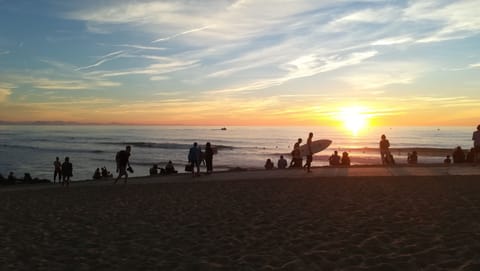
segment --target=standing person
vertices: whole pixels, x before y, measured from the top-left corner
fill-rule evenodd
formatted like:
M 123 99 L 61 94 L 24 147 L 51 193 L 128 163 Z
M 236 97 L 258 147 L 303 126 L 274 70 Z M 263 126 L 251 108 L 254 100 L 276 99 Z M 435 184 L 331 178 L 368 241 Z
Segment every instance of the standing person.
M 127 167 L 130 168 L 129 159 L 129 158 L 131 154 L 131 146 L 126 146 L 126 149 L 121 151 L 117 152 L 116 156 L 117 170 L 119 174 L 115 181 L 114 182 L 115 185 L 119 179 L 123 176 L 125 176 L 124 184 L 125 183 L 127 183 L 128 175 L 127 171 Z
M 193 146 L 190 148 L 188 156 L 188 160 L 192 167 L 192 175 L 193 177 L 201 175 L 200 174 L 201 152 L 201 151 L 198 147 L 198 143 L 196 142 L 194 142 Z M 197 171 L 195 172 L 195 167 Z
M 283 157 L 285 156 L 281 155 L 280 158 L 277 163 L 277 167 L 280 169 L 285 169 L 287 166 L 287 160 Z
M 389 164 L 390 153 L 389 149 L 390 145 L 389 141 L 387 140 L 385 135 L 383 134 L 382 133 L 381 140 L 379 143 L 379 146 L 382 164 Z
M 290 167 L 302 167 L 302 158 L 300 149 L 300 145 L 302 141 L 301 137 L 300 139 L 299 137 L 297 141 L 294 145 L 293 151 L 291 152 L 292 156 L 292 161 L 291 159 Z
M 59 157 L 56 157 L 56 159 L 53 163 L 54 167 L 54 175 L 53 182 L 55 185 L 57 174 L 59 179 L 59 184 L 62 180 L 62 164 L 59 160 Z
M 478 163 L 479 161 L 480 163 L 480 125 L 477 126 L 477 131 L 473 132 L 472 139 L 474 142 L 474 154 L 475 152 L 474 158 L 474 162 Z
M 311 131 L 307 140 L 307 148 L 306 163 L 304 167 L 306 167 L 307 171 L 307 172 L 311 172 L 310 167 L 311 169 L 311 164 L 313 160 L 313 153 L 311 147 L 312 140 L 313 136 L 313 134 Z
M 205 155 L 205 159 L 207 171 L 207 174 L 211 174 L 213 171 L 213 158 L 214 152 L 211 146 L 211 143 L 207 141 L 204 154 Z
M 62 173 L 63 177 L 62 182 L 62 186 L 64 186 L 66 184 L 67 187 L 69 187 L 70 179 L 73 175 L 73 164 L 69 162 L 69 157 L 65 157 L 65 160 L 62 165 Z

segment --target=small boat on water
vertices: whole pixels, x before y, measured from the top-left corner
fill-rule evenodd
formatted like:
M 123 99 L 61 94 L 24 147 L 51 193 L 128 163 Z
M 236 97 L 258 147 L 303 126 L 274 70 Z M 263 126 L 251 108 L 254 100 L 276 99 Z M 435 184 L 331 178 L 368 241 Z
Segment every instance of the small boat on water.
M 226 131 L 228 129 L 226 127 L 222 127 L 221 129 L 222 131 Z

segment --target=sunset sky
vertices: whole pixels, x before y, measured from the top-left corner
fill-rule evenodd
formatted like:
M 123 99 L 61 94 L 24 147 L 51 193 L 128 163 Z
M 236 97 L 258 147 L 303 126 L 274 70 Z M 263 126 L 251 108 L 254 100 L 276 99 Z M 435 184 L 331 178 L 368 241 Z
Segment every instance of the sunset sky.
M 480 121 L 480 1 L 329 1 L 270 1 L 221 1 L 174 1 L 92 0 L 76 1 L 46 0 L 0 0 L 0 121 L 69 121 L 95 123 L 108 123 L 230 125 L 333 125 L 351 117 L 347 114 L 361 114 L 375 125 L 467 125 L 475 127 Z

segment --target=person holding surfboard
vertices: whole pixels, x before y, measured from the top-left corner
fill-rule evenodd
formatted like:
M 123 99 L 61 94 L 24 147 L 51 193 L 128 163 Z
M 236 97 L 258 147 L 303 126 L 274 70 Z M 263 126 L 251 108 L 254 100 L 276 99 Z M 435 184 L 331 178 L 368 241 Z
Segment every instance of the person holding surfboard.
M 313 133 L 311 131 L 307 140 L 307 148 L 306 163 L 304 166 L 305 169 L 306 167 L 307 172 L 311 172 L 310 167 L 311 169 L 311 163 L 313 160 L 313 154 L 311 146 L 312 144 Z

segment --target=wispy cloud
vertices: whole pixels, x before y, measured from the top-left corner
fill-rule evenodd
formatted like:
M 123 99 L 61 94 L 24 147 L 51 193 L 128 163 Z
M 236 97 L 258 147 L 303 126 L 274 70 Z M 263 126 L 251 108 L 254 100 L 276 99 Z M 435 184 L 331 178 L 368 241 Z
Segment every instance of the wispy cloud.
M 0 83 L 0 102 L 5 102 L 10 95 L 12 94 L 12 90 L 13 86 L 9 84 L 4 84 Z
M 414 40 L 410 37 L 406 36 L 401 36 L 397 37 L 394 37 L 386 38 L 375 41 L 371 43 L 371 45 L 378 46 L 384 46 L 400 44 L 408 43 L 413 41 Z
M 213 27 L 211 26 L 203 26 L 203 27 L 187 30 L 170 36 L 156 39 L 157 40 L 153 40 L 152 43 L 156 43 L 169 40 L 177 37 L 191 33 L 192 33 L 204 30 Z
M 280 85 L 291 80 L 312 76 L 317 74 L 331 71 L 358 64 L 376 55 L 377 51 L 367 51 L 363 52 L 356 52 L 343 56 L 335 55 L 324 57 L 313 54 L 301 56 L 283 65 L 282 68 L 287 71 L 287 74 L 281 77 L 260 80 L 249 83 L 239 87 L 227 88 L 226 89 L 209 91 L 208 93 L 233 93 L 237 92 L 258 90 Z
M 0 48 L 0 55 L 5 55 L 10 54 L 10 51 L 6 50 L 1 50 Z
M 358 68 L 353 71 L 340 76 L 339 79 L 349 84 L 354 89 L 362 90 L 365 89 L 377 89 L 396 84 L 412 84 L 419 77 L 429 69 L 427 64 L 412 60 L 413 61 L 385 61 L 381 62 L 379 61 L 373 62 Z
M 162 47 L 144 46 L 144 45 L 126 44 L 119 44 L 121 45 L 117 45 L 117 46 L 130 48 L 144 50 L 155 50 L 162 51 L 166 49 L 167 48 Z
M 94 64 L 83 67 L 80 67 L 76 69 L 77 71 L 84 70 L 99 66 L 106 62 L 113 60 L 122 56 L 123 53 L 124 55 L 124 51 L 114 51 L 116 52 L 112 52 L 99 58 Z
M 120 71 L 103 71 L 93 72 L 90 74 L 95 74 L 104 77 L 114 77 L 130 75 L 153 75 L 164 74 L 173 72 L 192 68 L 197 66 L 198 64 L 196 60 L 190 61 L 186 61 L 173 60 L 163 63 L 157 63 L 149 65 L 144 68 L 138 68 Z

